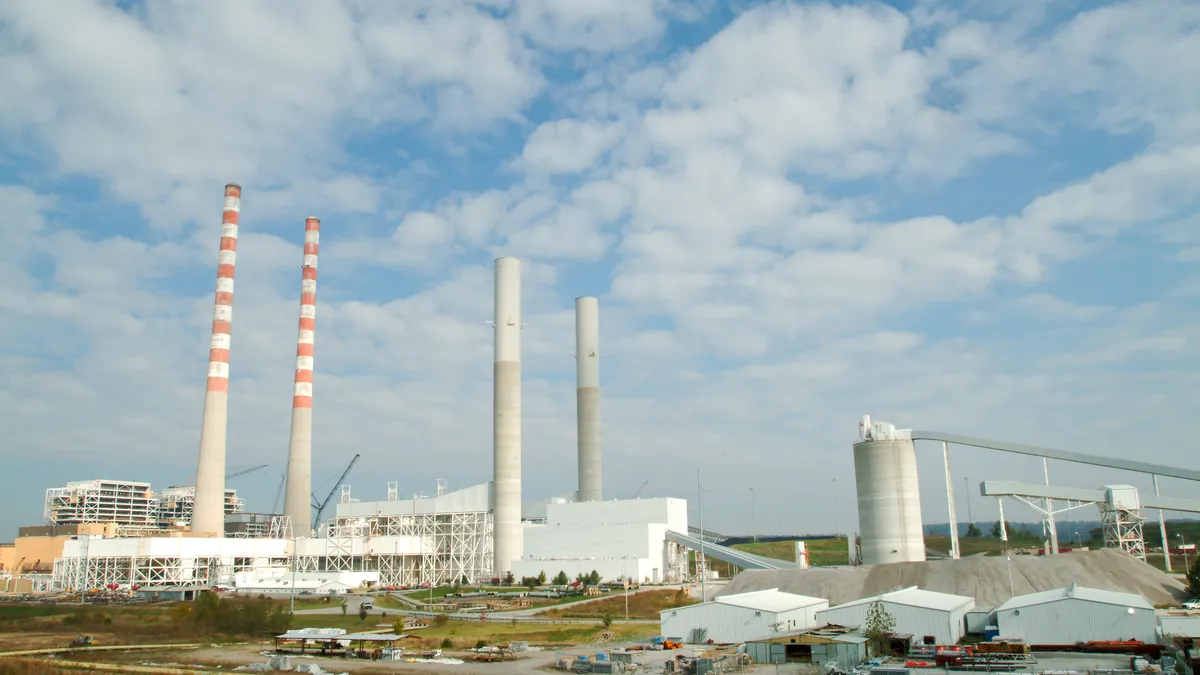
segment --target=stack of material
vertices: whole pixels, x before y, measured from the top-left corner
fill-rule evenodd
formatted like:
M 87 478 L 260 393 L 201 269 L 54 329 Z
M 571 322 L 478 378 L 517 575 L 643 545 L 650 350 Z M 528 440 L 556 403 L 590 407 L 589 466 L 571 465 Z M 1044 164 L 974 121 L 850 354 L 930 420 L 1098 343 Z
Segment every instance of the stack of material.
M 848 568 L 813 568 L 798 570 L 745 570 L 722 589 L 718 596 L 775 588 L 785 592 L 825 598 L 835 605 L 906 587 L 917 586 L 921 589 L 974 597 L 979 604 L 999 605 L 1013 596 L 1067 587 L 1074 583 L 1085 587 L 1139 594 L 1155 605 L 1177 603 L 1186 596 L 1182 582 L 1119 550 L 1105 549 L 1096 551 L 1073 552 L 1054 556 L 1012 556 L 1011 564 L 1003 557 L 974 556 L 959 560 L 896 563 Z

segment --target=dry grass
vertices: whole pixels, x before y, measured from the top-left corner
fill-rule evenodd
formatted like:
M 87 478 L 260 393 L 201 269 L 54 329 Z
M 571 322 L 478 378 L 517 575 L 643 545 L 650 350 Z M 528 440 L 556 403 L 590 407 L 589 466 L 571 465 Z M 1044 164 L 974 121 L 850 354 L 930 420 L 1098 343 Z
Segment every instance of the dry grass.
M 0 675 L 64 675 L 72 671 L 57 668 L 46 662 L 32 660 L 0 659 Z
M 697 601 L 687 596 L 686 592 L 670 589 L 656 589 L 632 594 L 628 597 L 629 618 L 648 619 L 658 619 L 661 610 L 693 604 Z M 625 618 L 626 599 L 623 594 L 588 603 L 548 611 L 538 614 L 547 618 L 594 618 L 601 619 L 606 616 L 614 618 Z

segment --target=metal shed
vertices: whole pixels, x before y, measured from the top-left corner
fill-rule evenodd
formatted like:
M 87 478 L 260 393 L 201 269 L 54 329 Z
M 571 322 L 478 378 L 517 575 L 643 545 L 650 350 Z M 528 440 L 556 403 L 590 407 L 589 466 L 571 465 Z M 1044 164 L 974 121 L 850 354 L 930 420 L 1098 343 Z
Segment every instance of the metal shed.
M 933 636 L 938 644 L 956 644 L 965 633 L 965 616 L 975 605 L 975 600 L 970 597 L 923 590 L 915 586 L 842 604 L 817 613 L 817 618 L 821 623 L 860 627 L 864 625 L 871 605 L 878 601 L 895 620 L 895 632 L 911 634 L 918 642 L 926 636 Z
M 849 671 L 867 658 L 867 638 L 854 634 L 841 627 L 831 627 L 831 630 L 818 629 L 813 631 L 802 631 L 764 640 L 746 641 L 746 653 L 758 664 L 810 663 L 817 665 L 831 662 L 836 663 L 841 670 Z
M 696 644 L 711 640 L 717 643 L 739 643 L 753 639 L 760 639 L 819 625 L 816 616 L 819 611 L 828 608 L 828 600 L 781 592 L 773 589 L 723 596 L 705 603 L 660 611 L 661 635 Z
M 1200 613 L 1188 612 L 1168 612 L 1158 616 L 1159 632 L 1165 644 L 1170 637 L 1200 638 Z
M 1080 587 L 1074 584 L 1069 587 L 1014 597 L 1002 604 L 996 611 L 1000 637 L 1007 639 L 1021 639 L 1032 645 L 1068 645 L 1080 642 L 1111 640 L 1138 640 L 1148 643 L 1158 642 L 1156 614 L 1154 607 L 1140 595 Z

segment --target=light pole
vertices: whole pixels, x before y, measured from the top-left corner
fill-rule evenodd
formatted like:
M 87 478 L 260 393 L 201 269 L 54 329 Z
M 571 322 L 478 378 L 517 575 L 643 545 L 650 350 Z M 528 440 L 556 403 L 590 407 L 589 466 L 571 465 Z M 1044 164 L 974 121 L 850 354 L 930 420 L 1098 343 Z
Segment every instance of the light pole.
M 625 605 L 625 619 L 629 620 L 629 592 L 630 582 L 628 574 L 628 558 L 626 555 L 623 559 L 623 571 L 625 591 L 624 595 Z
M 837 488 L 837 480 L 835 476 L 832 480 L 834 491 L 833 500 L 835 508 L 836 533 L 840 536 L 842 533 L 840 523 L 840 509 Z
M 1190 570 L 1188 564 L 1187 550 L 1185 547 L 1186 543 L 1181 532 L 1176 535 L 1179 539 L 1181 543 L 1181 549 L 1183 553 L 1184 559 L 1184 573 L 1187 574 Z
M 754 488 L 751 486 L 750 491 L 751 519 L 752 539 L 755 544 L 757 540 L 755 521 L 755 511 L 754 492 Z
M 293 530 L 292 543 L 292 552 L 291 561 L 292 565 L 291 586 L 290 609 L 290 613 L 294 614 L 294 607 L 296 591 L 296 576 L 297 558 L 296 543 L 297 541 Z
M 1075 531 L 1074 534 L 1077 540 L 1077 544 L 1078 548 L 1082 549 L 1082 542 L 1080 533 L 1077 531 Z

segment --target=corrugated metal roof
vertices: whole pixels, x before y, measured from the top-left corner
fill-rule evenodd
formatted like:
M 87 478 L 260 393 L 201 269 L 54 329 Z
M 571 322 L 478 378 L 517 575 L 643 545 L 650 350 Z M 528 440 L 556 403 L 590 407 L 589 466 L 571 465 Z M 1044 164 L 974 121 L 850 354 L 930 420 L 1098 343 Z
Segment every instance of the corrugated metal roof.
M 1142 595 L 1082 587 L 1073 584 L 1068 587 L 1013 597 L 998 607 L 995 611 L 1000 612 L 1056 601 L 1068 599 L 1076 599 L 1113 605 L 1154 610 L 1153 606 Z
M 281 635 L 276 636 L 280 639 L 289 639 L 293 640 L 306 639 L 315 639 L 317 640 L 337 638 L 346 634 L 347 630 L 340 628 L 304 628 L 300 629 L 292 629 Z
M 782 592 L 777 589 L 766 589 L 766 590 L 737 594 L 728 595 L 716 598 L 714 602 L 761 611 L 777 612 L 784 612 L 828 602 L 824 599 Z
M 907 588 L 857 600 L 836 606 L 842 608 L 873 603 L 878 600 L 909 606 L 946 611 L 954 611 L 974 602 L 974 598 L 925 590 L 915 586 Z

